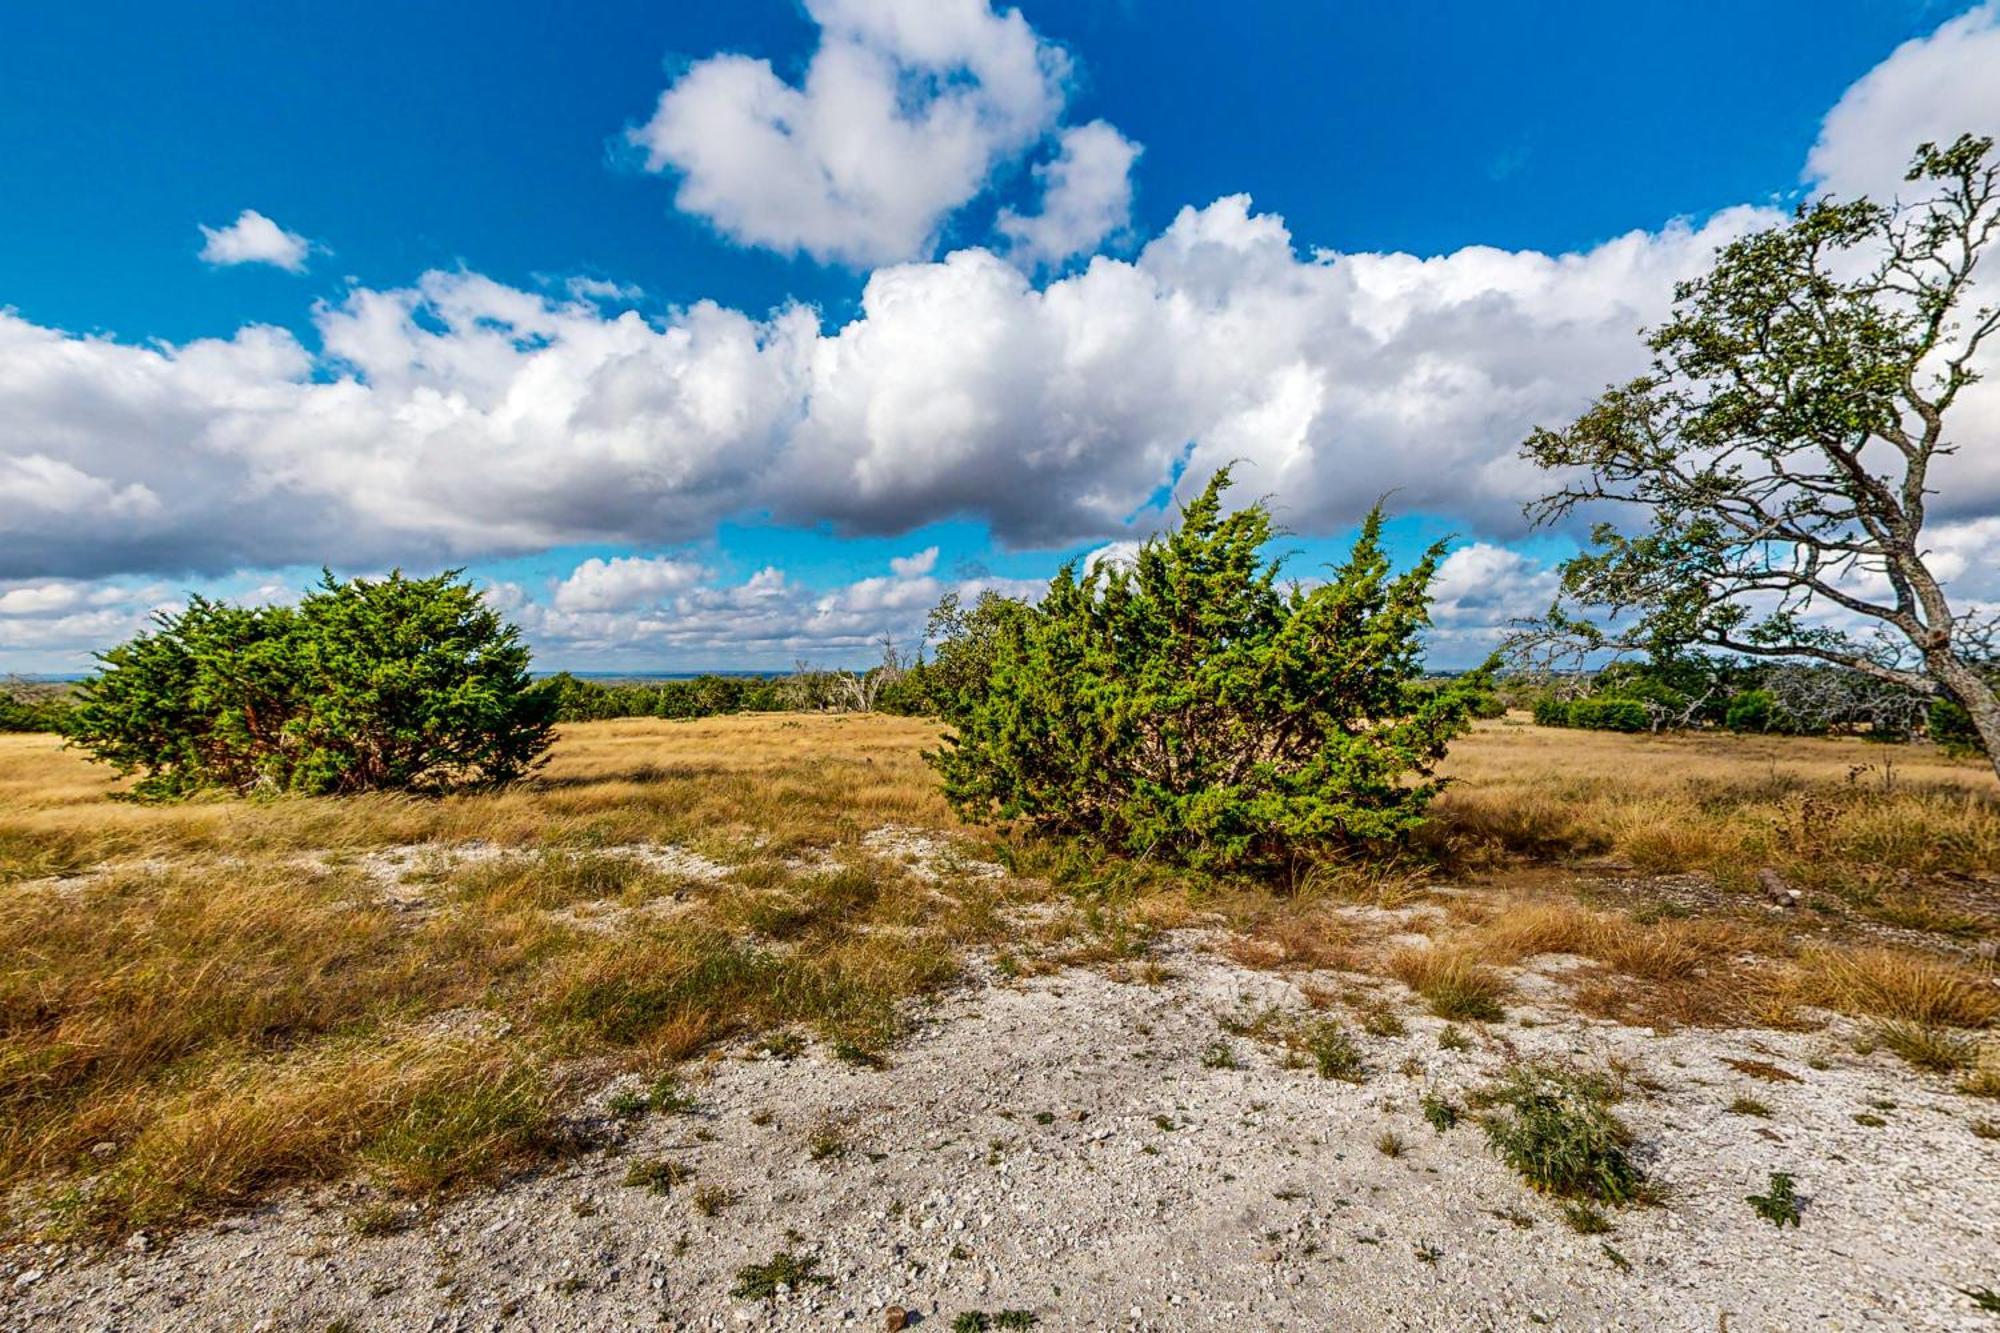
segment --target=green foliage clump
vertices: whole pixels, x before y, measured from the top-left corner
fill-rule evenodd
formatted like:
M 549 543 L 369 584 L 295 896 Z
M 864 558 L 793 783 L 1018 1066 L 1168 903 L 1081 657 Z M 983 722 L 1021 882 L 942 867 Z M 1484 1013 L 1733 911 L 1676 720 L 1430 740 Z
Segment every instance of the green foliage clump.
M 781 1250 L 765 1263 L 746 1265 L 738 1269 L 730 1294 L 733 1298 L 774 1300 L 781 1291 L 798 1289 L 807 1285 L 827 1286 L 831 1284 L 831 1278 L 818 1272 L 818 1259 Z
M 1535 700 L 1532 711 L 1534 721 L 1537 725 L 1551 727 L 1566 727 L 1570 725 L 1569 719 L 1570 701 L 1551 695 L 1545 695 Z
M 1781 1230 L 1788 1224 L 1796 1228 L 1800 1225 L 1801 1213 L 1793 1176 L 1784 1172 L 1771 1172 L 1765 1194 L 1747 1196 L 1747 1201 L 1758 1216 Z
M 1731 731 L 1742 733 L 1750 732 L 1765 733 L 1780 729 L 1775 697 L 1767 689 L 1751 689 L 1734 696 L 1728 704 L 1724 725 Z
M 1483 1093 L 1482 1100 L 1505 1111 L 1487 1116 L 1482 1123 L 1492 1149 L 1534 1188 L 1557 1196 L 1620 1204 L 1639 1198 L 1644 1176 L 1626 1152 L 1632 1134 L 1610 1108 L 1613 1092 L 1602 1078 L 1548 1065 L 1525 1065 L 1514 1070 L 1501 1083 Z
M 1448 1099 L 1435 1092 L 1427 1092 L 1420 1098 L 1420 1109 L 1423 1117 L 1437 1133 L 1442 1134 L 1457 1126 L 1461 1117 L 1461 1110 Z
M 947 593 L 929 615 L 925 639 L 935 645 L 933 661 L 920 667 L 928 711 L 956 725 L 964 725 L 988 691 L 1004 637 L 1022 628 L 1035 612 L 1028 604 L 987 589 L 968 607 L 955 591 Z
M 240 607 L 194 595 L 183 612 L 159 614 L 156 629 L 99 655 L 100 671 L 82 685 L 65 727 L 72 742 L 124 773 L 142 774 L 134 795 L 169 799 L 205 790 L 342 794 L 373 790 L 423 791 L 508 782 L 531 770 L 551 742 L 555 692 L 528 677 L 529 652 L 515 627 L 505 622 L 456 570 L 430 579 L 336 580 L 329 572 L 297 607 Z
M 1969 713 L 1962 705 L 1948 699 L 1939 698 L 1931 704 L 1928 717 L 1928 729 L 1931 739 L 1949 755 L 1963 759 L 1985 756 L 1985 747 Z
M 632 717 L 653 717 L 686 720 L 744 712 L 783 711 L 798 707 L 790 681 L 771 677 L 747 677 L 706 674 L 687 679 L 653 682 L 588 680 L 563 672 L 549 678 L 548 687 L 557 695 L 556 720 L 566 723 Z
M 70 705 L 64 687 L 14 678 L 0 680 L 0 732 L 62 732 L 66 724 Z
M 1611 696 L 1595 696 L 1574 701 L 1568 706 L 1567 725 L 1576 728 L 1631 733 L 1651 730 L 1651 718 L 1644 703 L 1637 699 Z
M 1635 700 L 1610 697 L 1593 697 L 1573 701 L 1568 712 L 1568 726 L 1580 729 L 1625 732 L 1635 732 L 1647 730 L 1649 719 L 1643 704 Z
M 1225 469 L 1186 509 L 1179 528 L 1144 543 L 1129 567 L 1100 560 L 1079 577 L 1074 563 L 1057 574 L 1039 607 L 1006 612 L 994 629 L 993 664 L 984 689 L 955 703 L 958 732 L 931 756 L 953 805 L 968 816 L 1027 820 L 1047 832 L 1085 836 L 1111 848 L 1208 869 L 1277 866 L 1328 848 L 1392 840 L 1418 825 L 1443 783 L 1433 775 L 1450 741 L 1467 727 L 1466 693 L 1486 685 L 1478 674 L 1445 691 L 1416 689 L 1429 586 L 1443 548 L 1432 548 L 1409 572 L 1392 576 L 1379 512 L 1369 515 L 1346 563 L 1319 586 L 1280 585 L 1280 565 L 1260 554 L 1272 535 L 1271 517 L 1261 504 L 1224 514 Z

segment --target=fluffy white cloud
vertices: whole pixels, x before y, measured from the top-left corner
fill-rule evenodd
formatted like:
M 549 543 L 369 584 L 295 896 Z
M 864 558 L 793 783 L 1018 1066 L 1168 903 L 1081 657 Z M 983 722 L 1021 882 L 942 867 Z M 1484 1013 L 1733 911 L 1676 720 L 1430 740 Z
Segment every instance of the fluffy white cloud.
M 1433 586 L 1432 629 L 1427 635 L 1428 659 L 1434 666 L 1457 667 L 1473 665 L 1494 647 L 1516 622 L 1542 614 L 1550 606 L 1559 585 L 1556 570 L 1520 552 L 1488 543 L 1470 543 L 1451 552 L 1440 565 Z
M 75 580 L 54 580 L 30 583 L 0 582 L 0 659 L 10 670 L 73 669 L 87 664 L 91 652 L 127 638 L 146 628 L 154 610 L 179 606 L 163 585 L 136 585 L 114 581 L 99 583 Z
M 305 236 L 286 230 L 264 214 L 252 209 L 244 209 L 233 223 L 217 228 L 200 225 L 204 241 L 199 257 L 210 265 L 229 266 L 250 263 L 266 264 L 295 273 L 303 272 L 312 246 Z
M 554 298 L 464 272 L 426 274 L 406 289 L 361 289 L 316 310 L 313 340 L 263 326 L 178 346 L 73 336 L 0 311 L 0 577 L 30 583 L 127 573 L 460 560 L 574 544 L 619 543 L 650 550 L 709 535 L 718 519 L 747 511 L 850 531 L 893 533 L 958 514 L 985 518 L 1004 542 L 1039 546 L 1127 539 L 1156 521 L 1159 487 L 1178 474 L 1184 491 L 1234 459 L 1243 497 L 1271 496 L 1287 526 L 1305 536 L 1340 530 L 1389 490 L 1398 509 L 1447 513 L 1489 541 L 1520 532 L 1519 504 L 1545 483 L 1514 455 L 1532 425 L 1562 420 L 1644 362 L 1635 331 L 1665 313 L 1674 281 L 1702 269 L 1716 245 L 1777 216 L 1751 207 L 1629 234 L 1565 256 L 1474 247 L 1438 257 L 1300 251 L 1282 220 L 1236 196 L 1184 211 L 1132 259 L 1105 258 L 1044 285 L 984 248 L 876 270 L 852 319 L 835 327 L 797 306 L 758 316 L 702 302 L 653 320 L 625 307 L 625 289 L 585 282 Z M 1017 16 L 977 4 L 826 4 L 813 6 L 835 54 L 891 51 L 912 67 L 976 72 L 940 81 L 916 113 L 946 118 L 949 99 L 997 96 L 1022 108 L 1050 84 L 1049 55 Z M 644 618 L 658 607 L 790 641 L 809 596 L 775 572 L 730 589 L 675 584 L 677 563 L 655 556 L 578 571 L 550 614 Z M 1970 446 L 2000 428 L 2000 376 L 1963 401 L 1966 448 L 1940 468 L 1938 519 L 1968 525 L 2000 511 L 2000 453 Z M 1988 10 L 1901 50 L 1857 87 L 1900 88 L 1912 60 L 1943 103 L 1983 77 Z M 936 575 L 921 553 L 880 581 L 856 583 L 826 609 L 837 619 Z M 1829 116 L 1820 165 L 1861 160 L 1853 112 Z M 1054 111 L 1024 116 L 1043 134 Z M 1050 170 L 1050 196 L 1072 188 Z
M 667 663 L 693 667 L 745 664 L 782 668 L 799 659 L 834 664 L 870 659 L 884 633 L 908 651 L 918 645 L 929 610 L 947 590 L 969 599 L 988 587 L 1018 597 L 1038 597 L 1045 582 L 981 577 L 947 579 L 936 576 L 936 547 L 891 560 L 889 575 L 871 576 L 832 588 L 813 588 L 797 583 L 776 567 L 765 567 L 737 584 L 694 583 L 621 606 L 582 606 L 561 594 L 600 561 L 587 561 L 558 583 L 556 597 L 542 603 L 518 584 L 500 584 L 488 590 L 495 601 L 528 632 L 540 652 L 555 660 Z
M 1561 256 L 1472 248 L 1446 256 L 1298 254 L 1281 220 L 1236 197 L 1184 212 L 1133 261 L 1106 259 L 1043 287 L 983 249 L 875 272 L 854 320 L 830 331 L 798 307 L 760 319 L 703 302 L 662 321 L 515 289 L 470 273 L 430 273 L 408 290 L 361 290 L 317 312 L 319 353 L 269 327 L 170 348 L 73 337 L 0 313 L 0 417 L 19 425 L 0 439 L 0 468 L 15 502 L 0 533 L 0 577 L 460 558 L 602 541 L 654 546 L 706 535 L 719 518 L 753 507 L 787 520 L 886 534 L 962 513 L 986 518 L 1005 542 L 1047 545 L 1127 535 L 1179 463 L 1188 488 L 1237 459 L 1242 496 L 1272 495 L 1285 523 L 1304 534 L 1340 529 L 1390 489 L 1402 508 L 1451 513 L 1489 535 L 1519 530 L 1518 506 L 1542 481 L 1514 455 L 1528 428 L 1572 414 L 1602 386 L 1641 366 L 1636 329 L 1664 313 L 1673 280 L 1699 270 L 1715 246 L 1770 216 L 1747 208 Z M 2000 509 L 2000 463 L 1968 453 L 1960 458 L 1947 514 Z
M 1056 266 L 1075 255 L 1089 253 L 1129 223 L 1132 198 L 1131 170 L 1142 149 L 1101 119 L 1062 132 L 1058 157 L 1036 169 L 1042 189 L 1041 212 L 1027 216 L 1003 209 L 996 228 L 1012 242 L 1015 253 L 1032 264 Z
M 1806 179 L 1844 198 L 1864 193 L 1883 199 L 1897 194 L 1914 146 L 1925 141 L 1949 143 L 1965 132 L 2000 137 L 2000 5 L 1987 3 L 1951 20 L 1927 36 L 1909 40 L 1848 89 L 1825 118 L 1806 165 Z
M 650 120 L 630 132 L 651 170 L 678 173 L 677 206 L 743 243 L 865 266 L 926 254 L 945 218 L 981 191 L 997 165 L 1025 151 L 1055 128 L 1062 106 L 1069 62 L 1061 50 L 1039 38 L 1016 9 L 996 14 L 985 0 L 808 0 L 807 11 L 821 29 L 820 43 L 798 87 L 782 81 L 766 60 L 725 54 L 695 63 L 663 93 Z
M 709 572 L 697 562 L 661 557 L 615 557 L 609 560 L 593 558 L 576 567 L 553 591 L 553 604 L 562 611 L 612 611 L 657 604 L 666 596 L 699 583 Z

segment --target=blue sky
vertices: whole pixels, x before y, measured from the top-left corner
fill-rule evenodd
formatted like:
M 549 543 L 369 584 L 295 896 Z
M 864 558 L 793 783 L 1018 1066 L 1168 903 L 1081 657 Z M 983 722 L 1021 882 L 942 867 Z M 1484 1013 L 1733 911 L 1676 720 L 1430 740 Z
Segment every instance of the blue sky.
M 1438 660 L 1464 662 L 1538 595 L 1565 536 L 1525 532 L 1511 443 L 1635 366 L 1636 330 L 1713 247 L 1815 189 L 1890 188 L 1911 134 L 1998 129 L 1993 10 L 1878 0 L 1724 5 L 1193 3 L 1188 0 L 1031 0 L 1017 12 L 979 0 L 561 4 L 8 6 L 0 25 L 0 359 L 0 488 L 0 670 L 72 670 L 188 587 L 281 597 L 322 560 L 343 571 L 467 564 L 520 616 L 550 666 L 675 668 L 856 660 L 877 633 L 912 634 L 937 591 L 986 580 L 1024 589 L 1063 559 L 1144 535 L 1174 494 L 1229 458 L 1295 531 L 1302 568 L 1332 557 L 1362 507 L 1387 493 L 1403 551 L 1450 533 L 1467 549 L 1443 594 Z M 1956 517 L 1976 525 L 1993 511 L 1981 492 Z

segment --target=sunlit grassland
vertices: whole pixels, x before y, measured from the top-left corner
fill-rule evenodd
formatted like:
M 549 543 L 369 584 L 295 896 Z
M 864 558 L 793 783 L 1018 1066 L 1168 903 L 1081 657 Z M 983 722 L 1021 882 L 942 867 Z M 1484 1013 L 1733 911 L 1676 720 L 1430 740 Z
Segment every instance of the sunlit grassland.
M 380 797 L 145 806 L 110 799 L 118 784 L 47 737 L 0 736 L 0 1177 L 13 1233 L 163 1224 L 214 1213 L 289 1184 L 362 1177 L 388 1193 L 423 1194 L 485 1179 L 589 1145 L 587 1094 L 626 1069 L 656 1073 L 750 1035 L 791 1028 L 850 1054 L 890 1052 L 911 1003 L 951 983 L 978 950 L 1009 972 L 1097 964 L 1145 981 L 1151 931 L 1201 925 L 1245 964 L 1400 979 L 1417 1003 L 1465 1022 L 1490 1022 L 1512 1002 L 1511 971 L 1547 953 L 1584 958 L 1572 995 L 1588 1011 L 1651 1024 L 1811 1023 L 1822 1011 L 1853 1015 L 1914 1063 L 1964 1077 L 2000 1007 L 1982 945 L 1994 939 L 2000 887 L 2000 803 L 1980 767 L 1863 742 L 1625 737 L 1486 723 L 1453 754 L 1451 787 L 1421 840 L 1388 863 L 1310 866 L 1284 885 L 1212 882 L 958 824 L 921 759 L 937 725 L 889 717 L 773 715 L 684 722 L 620 721 L 567 727 L 546 770 L 515 789 L 440 799 Z M 1605 876 L 1694 875 L 1713 892 L 1695 902 L 1598 892 Z M 1399 943 L 1355 902 L 1426 910 L 1400 925 L 1431 936 L 1430 948 Z M 1765 868 L 1809 896 L 1776 916 L 1756 891 Z

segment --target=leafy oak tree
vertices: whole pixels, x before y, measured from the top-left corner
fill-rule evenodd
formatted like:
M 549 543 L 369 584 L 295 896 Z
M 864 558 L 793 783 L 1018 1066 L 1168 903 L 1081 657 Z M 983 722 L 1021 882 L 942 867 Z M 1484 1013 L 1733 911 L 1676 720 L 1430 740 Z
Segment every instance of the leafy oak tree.
M 295 607 L 236 607 L 195 595 L 182 612 L 159 614 L 156 629 L 99 655 L 100 670 L 82 686 L 65 728 L 72 742 L 124 773 L 141 775 L 134 794 L 158 800 L 205 791 L 341 794 L 372 790 L 430 790 L 508 782 L 533 768 L 550 743 L 559 691 L 528 676 L 529 652 L 518 635 L 459 574 L 453 570 L 431 579 L 336 580 L 330 573 Z
M 1117 849 L 1207 868 L 1279 868 L 1330 849 L 1389 840 L 1419 824 L 1442 783 L 1434 771 L 1450 740 L 1465 728 L 1472 678 L 1463 689 L 1420 690 L 1420 632 L 1428 625 L 1428 589 L 1443 548 L 1432 548 L 1406 573 L 1394 575 L 1381 543 L 1381 514 L 1370 514 L 1346 563 L 1316 587 L 1280 584 L 1281 563 L 1262 554 L 1274 530 L 1263 505 L 1224 514 L 1225 469 L 1185 509 L 1179 527 L 1145 543 L 1129 567 L 1098 561 L 1079 576 L 1074 563 L 1059 572 L 1039 606 L 988 607 L 992 667 L 949 713 L 958 730 L 929 759 L 942 773 L 947 797 L 964 814 L 1024 820 L 1047 831 L 1091 837 Z
M 1528 509 L 1541 522 L 1605 503 L 1636 509 L 1645 525 L 1637 532 L 1600 522 L 1587 550 L 1563 566 L 1561 595 L 1547 618 L 1516 636 L 1511 647 L 1524 658 L 1642 652 L 1665 658 L 1694 645 L 1752 657 L 1830 663 L 1962 708 L 2000 773 L 2000 702 L 1991 679 L 1995 624 L 1954 605 L 1924 542 L 1939 462 L 1959 447 L 1948 426 L 1965 390 L 1979 379 L 1975 358 L 2000 324 L 2000 305 L 1976 299 L 1974 273 L 2000 228 L 2000 174 L 1989 139 L 1965 135 L 1949 146 L 1921 145 L 1908 173 L 1918 198 L 1908 205 L 1819 199 L 1802 206 L 1790 221 L 1724 246 L 1708 276 L 1678 286 L 1672 319 L 1649 335 L 1652 371 L 1607 393 L 1569 427 L 1532 433 L 1524 456 L 1571 479 Z

